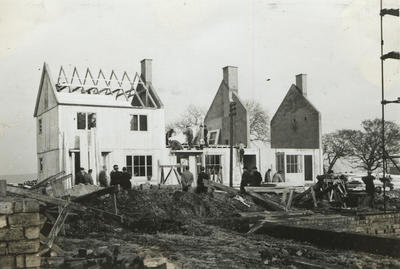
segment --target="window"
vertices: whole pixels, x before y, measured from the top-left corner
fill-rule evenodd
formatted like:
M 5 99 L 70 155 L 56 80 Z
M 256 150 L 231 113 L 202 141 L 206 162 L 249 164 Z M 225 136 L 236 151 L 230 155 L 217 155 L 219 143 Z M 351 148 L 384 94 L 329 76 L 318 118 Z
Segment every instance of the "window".
M 205 158 L 205 165 L 206 171 L 212 174 L 212 172 L 213 172 L 217 174 L 221 168 L 221 155 L 206 155 Z
M 39 134 L 42 134 L 42 119 L 39 119 L 38 122 L 39 128 L 38 126 L 39 132 Z
M 133 176 L 142 177 L 152 176 L 152 156 L 150 155 L 140 155 L 132 156 L 128 155 L 127 157 L 126 155 L 126 165 L 128 172 L 130 172 Z
M 147 115 L 131 115 L 130 128 L 131 131 L 147 131 L 148 129 L 148 124 Z
M 219 129 L 217 130 L 211 130 L 208 135 L 208 141 L 209 145 L 214 145 L 218 144 L 219 136 Z
M 287 173 L 300 173 L 301 171 L 301 156 L 299 155 L 287 155 L 286 158 L 286 167 Z
M 43 167 L 44 169 L 43 164 L 43 158 L 39 158 L 39 172 L 43 172 Z
M 83 130 L 87 129 L 96 128 L 96 113 L 92 113 L 78 112 L 77 115 L 77 129 L 79 130 Z
M 276 154 L 276 169 L 277 171 L 281 171 L 282 175 L 285 171 L 284 167 L 285 168 L 284 160 L 285 154 L 283 152 L 279 152 L 277 153 Z

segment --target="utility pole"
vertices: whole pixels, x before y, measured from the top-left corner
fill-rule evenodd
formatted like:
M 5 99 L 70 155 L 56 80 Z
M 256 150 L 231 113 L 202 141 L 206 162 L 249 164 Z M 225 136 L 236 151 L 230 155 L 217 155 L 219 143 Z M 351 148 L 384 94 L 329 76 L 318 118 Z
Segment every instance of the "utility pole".
M 229 178 L 229 186 L 232 187 L 233 187 L 233 146 L 234 140 L 233 142 L 234 116 L 236 116 L 236 102 L 232 101 L 231 103 L 230 101 L 230 110 L 229 114 L 230 120 L 230 140 L 229 138 L 230 146 L 230 159 Z
M 382 174 L 383 180 L 384 206 L 384 210 L 386 213 L 386 174 L 387 164 L 386 160 L 385 139 L 385 105 L 392 102 L 385 100 L 384 89 L 384 60 L 391 58 L 394 59 L 400 59 L 400 53 L 392 51 L 384 55 L 384 50 L 383 27 L 383 17 L 386 15 L 390 15 L 399 17 L 399 9 L 383 9 L 383 0 L 380 0 L 380 21 L 381 53 L 380 57 L 381 61 L 381 103 L 382 125 L 382 167 L 383 169 Z M 392 101 L 395 102 L 397 101 Z

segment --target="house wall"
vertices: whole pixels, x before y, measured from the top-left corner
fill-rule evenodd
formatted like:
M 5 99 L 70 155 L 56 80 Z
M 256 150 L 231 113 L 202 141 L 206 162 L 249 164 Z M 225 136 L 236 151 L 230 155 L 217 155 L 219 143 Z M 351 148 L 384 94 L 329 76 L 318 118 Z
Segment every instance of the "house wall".
M 164 115 L 164 109 L 148 109 L 120 108 L 93 106 L 84 106 L 60 105 L 60 131 L 65 137 L 65 148 L 70 149 L 79 149 L 81 157 L 81 166 L 87 170 L 90 168 L 94 170 L 94 174 L 97 175 L 103 163 L 101 152 L 108 152 L 107 160 L 108 171 L 112 171 L 112 165 L 117 164 L 122 169 L 126 164 L 126 155 L 152 155 L 153 180 L 157 182 L 157 161 L 165 159 L 165 147 L 164 134 L 165 130 Z M 77 130 L 77 112 L 83 112 L 96 113 L 96 128 L 91 130 Z M 148 127 L 148 131 L 130 131 L 131 114 L 143 115 L 147 115 Z M 68 156 L 67 169 L 71 172 L 71 167 L 72 157 Z M 144 182 L 146 178 L 138 178 L 135 180 Z
M 321 135 L 320 114 L 298 90 L 293 84 L 285 98 L 278 109 L 278 110 L 271 121 L 271 144 L 272 148 L 284 148 L 313 149 L 317 149 L 321 148 Z
M 309 184 L 316 182 L 316 176 L 323 174 L 323 165 L 322 150 L 318 149 L 292 149 L 280 148 L 278 149 L 272 149 L 273 154 L 280 153 L 284 153 L 285 155 L 284 161 L 285 173 L 285 182 L 293 186 L 301 186 Z M 287 173 L 287 160 L 286 155 L 301 155 L 301 171 L 298 173 Z M 313 172 L 313 176 L 312 174 L 313 181 L 305 181 L 304 166 L 304 155 L 312 155 Z M 272 175 L 277 171 L 276 164 L 276 157 L 275 161 L 272 165 Z
M 224 82 L 222 82 L 204 120 L 205 124 L 206 124 L 209 131 L 219 129 L 220 131 L 218 144 L 228 145 L 230 137 L 230 119 L 229 115 L 230 105 L 229 89 Z M 236 110 L 237 114 L 234 118 L 234 125 L 233 144 L 236 145 L 240 143 L 247 145 L 247 140 L 249 136 L 248 121 L 247 111 L 242 103 L 235 93 L 233 93 L 232 96 L 233 101 L 236 102 Z

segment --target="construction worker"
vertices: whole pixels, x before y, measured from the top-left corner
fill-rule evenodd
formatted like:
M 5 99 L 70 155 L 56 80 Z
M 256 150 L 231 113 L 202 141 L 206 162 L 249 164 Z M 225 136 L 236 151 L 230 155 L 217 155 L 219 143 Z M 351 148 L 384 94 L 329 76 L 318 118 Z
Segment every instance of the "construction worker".
M 204 123 L 203 129 L 204 127 L 203 131 L 204 135 L 204 142 L 206 147 L 208 147 L 208 130 L 206 125 Z
M 193 174 L 190 172 L 188 168 L 186 168 L 184 172 L 181 173 L 181 177 L 182 191 L 187 192 L 191 186 L 194 178 Z
M 282 176 L 281 172 L 282 174 L 282 172 L 283 171 L 279 170 L 273 175 L 272 182 L 284 182 Z
M 108 184 L 107 168 L 104 164 L 102 171 L 99 174 L 99 182 L 101 187 L 108 187 L 109 183 Z
M 113 171 L 111 171 L 110 176 L 110 184 L 111 186 L 118 185 L 120 184 L 121 178 L 121 173 L 122 172 L 118 171 L 118 165 L 115 164 L 113 167 Z
M 188 149 L 191 149 L 193 140 L 193 131 L 187 124 L 185 131 L 184 130 L 183 134 L 186 135 L 188 147 Z
M 89 169 L 87 174 L 86 172 L 84 175 L 84 184 L 86 185 L 91 184 L 89 185 L 93 185 L 93 179 L 92 174 L 93 170 L 91 169 Z
M 132 187 L 131 181 L 130 181 L 132 177 L 130 173 L 129 174 L 126 167 L 123 167 L 121 176 L 120 177 L 120 184 L 122 188 L 126 190 L 130 190 Z
M 170 128 L 166 134 L 166 145 L 169 145 L 169 141 L 172 136 L 175 132 L 174 129 L 171 128 L 171 130 Z
M 84 178 L 86 173 L 84 168 L 82 166 L 79 171 L 76 175 L 75 183 L 76 185 L 80 184 L 84 184 L 85 182 L 85 178 Z
M 207 192 L 207 188 L 204 184 L 204 181 L 202 180 L 210 180 L 210 176 L 209 174 L 205 172 L 205 168 L 203 167 L 200 168 L 200 173 L 198 175 L 197 181 L 197 185 L 196 192 L 199 193 L 205 193 Z
M 362 181 L 365 183 L 366 187 L 367 198 L 365 203 L 372 208 L 374 207 L 374 206 L 375 186 L 373 181 L 375 178 L 372 174 L 370 170 L 369 172 L 368 170 L 367 175 L 368 176 L 362 177 Z
M 271 182 L 271 169 L 268 169 L 266 173 L 265 174 L 265 178 L 264 179 L 266 183 Z
M 243 167 L 243 171 L 240 185 L 240 189 L 241 193 L 245 193 L 246 192 L 245 187 L 246 186 L 250 185 L 251 181 L 251 176 L 249 172 L 247 167 Z
M 260 173 L 258 171 L 256 166 L 254 166 L 251 172 L 251 180 L 252 186 L 260 186 L 262 181 L 262 177 Z

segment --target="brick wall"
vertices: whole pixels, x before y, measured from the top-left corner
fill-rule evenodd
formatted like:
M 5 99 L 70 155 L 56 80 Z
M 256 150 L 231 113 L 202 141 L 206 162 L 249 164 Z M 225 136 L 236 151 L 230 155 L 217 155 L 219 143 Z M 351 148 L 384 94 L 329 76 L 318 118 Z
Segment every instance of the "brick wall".
M 321 126 L 320 113 L 301 93 L 299 89 L 294 85 L 292 85 L 271 121 L 271 147 L 276 148 L 312 149 L 316 149 L 320 148 L 320 143 L 321 133 L 320 135 Z
M 39 203 L 34 200 L 29 199 L 7 198 L 0 200 L 0 269 L 17 268 L 39 268 L 41 259 L 38 255 L 40 244 L 39 240 L 40 228 Z

